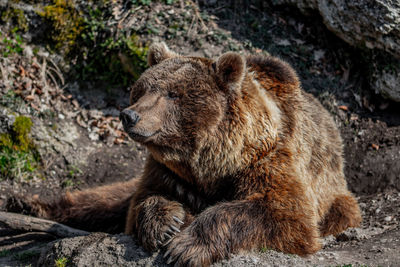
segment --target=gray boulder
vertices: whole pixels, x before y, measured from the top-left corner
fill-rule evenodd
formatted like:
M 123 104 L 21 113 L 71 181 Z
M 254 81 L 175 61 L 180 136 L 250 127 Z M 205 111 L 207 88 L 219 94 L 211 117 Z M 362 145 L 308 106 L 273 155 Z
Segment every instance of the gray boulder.
M 325 248 L 315 254 L 304 258 L 294 255 L 282 253 L 265 248 L 261 250 L 255 250 L 233 255 L 228 259 L 215 263 L 211 267 L 251 267 L 262 266 L 266 267 L 289 266 L 303 267 L 308 266 L 346 266 L 350 263 L 356 266 L 396 266 L 400 259 L 398 253 L 400 230 L 380 234 L 373 229 L 350 229 L 341 234 L 339 242 L 332 236 L 328 237 L 323 240 Z M 67 261 L 65 266 L 75 266 L 79 267 L 92 266 L 130 266 L 134 267 L 141 266 L 168 266 L 163 259 L 162 252 L 148 253 L 141 248 L 131 237 L 122 234 L 112 235 L 101 233 L 93 233 L 91 235 L 57 240 L 47 245 L 42 251 L 36 266 L 54 266 L 56 261 Z M 382 252 L 371 257 L 371 247 L 378 247 Z
M 157 266 L 159 267 L 168 266 L 163 259 L 162 253 L 158 252 L 151 254 L 146 252 L 130 237 L 122 234 L 116 235 L 111 235 L 103 233 L 95 233 L 88 236 L 61 239 L 48 244 L 42 251 L 37 266 L 54 266 L 56 261 L 67 260 L 67 266 L 87 267 L 98 266 L 130 266 L 134 267 L 141 266 Z M 238 267 L 267 266 L 265 267 L 280 266 L 312 266 L 312 264 L 304 259 L 294 255 L 290 255 L 270 250 L 263 252 L 254 252 L 232 256 L 229 260 L 224 260 L 213 265 L 215 267 L 226 267 L 231 266 Z
M 386 68 L 379 69 L 375 69 L 370 80 L 370 85 L 373 90 L 377 93 L 379 93 L 384 97 L 395 101 L 400 102 L 400 59 L 397 65 L 392 65 L 390 69 Z
M 392 66 L 390 71 L 384 70 L 384 66 L 379 66 L 375 68 L 370 78 L 370 86 L 377 92 L 381 93 L 385 97 L 400 102 L 400 0 L 360 0 L 356 1 L 340 0 L 273 0 L 273 4 L 288 4 L 295 5 L 305 14 L 310 13 L 310 10 L 315 10 L 320 13 L 327 28 L 352 46 L 380 50 L 399 60 Z
M 375 48 L 383 50 L 399 58 L 400 58 L 400 2 L 397 0 L 360 0 L 356 1 L 338 0 L 301 0 L 297 1 L 291 0 L 277 0 L 272 3 L 281 4 L 292 4 L 297 6 L 302 12 L 307 14 L 311 10 L 317 10 L 323 18 L 325 25 L 338 36 L 353 46 L 359 46 L 372 49 Z
M 131 237 L 124 235 L 110 235 L 103 233 L 95 233 L 88 236 L 83 236 L 79 237 L 62 239 L 49 244 L 43 249 L 37 265 L 40 266 L 54 266 L 56 261 L 65 258 L 67 262 L 67 266 L 77 266 L 81 267 L 90 266 L 166 266 L 168 265 L 162 263 L 162 257 L 156 253 L 152 255 L 146 252 L 139 246 L 135 243 Z

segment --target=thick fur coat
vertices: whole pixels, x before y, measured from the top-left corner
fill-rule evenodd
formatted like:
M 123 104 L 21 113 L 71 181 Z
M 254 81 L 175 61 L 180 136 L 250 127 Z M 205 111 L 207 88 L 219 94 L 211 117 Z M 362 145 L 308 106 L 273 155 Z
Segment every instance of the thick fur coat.
M 124 225 L 126 233 L 134 236 L 148 250 L 165 249 L 168 261 L 183 266 L 207 266 L 238 251 L 266 247 L 303 256 L 320 250 L 320 237 L 339 233 L 349 227 L 358 226 L 361 220 L 358 204 L 347 188 L 343 172 L 342 142 L 337 128 L 330 115 L 314 97 L 301 89 L 297 75 L 288 64 L 274 57 L 252 56 L 245 58 L 236 53 L 227 53 L 214 60 L 203 58 L 181 56 L 169 50 L 165 43 L 153 44 L 149 51 L 149 68 L 132 87 L 131 105 L 120 114 L 126 131 L 133 139 L 145 145 L 149 152 L 143 175 L 128 182 L 88 190 L 69 193 L 53 203 L 44 203 L 37 199 L 30 201 L 33 213 L 74 226 L 91 230 L 119 231 Z

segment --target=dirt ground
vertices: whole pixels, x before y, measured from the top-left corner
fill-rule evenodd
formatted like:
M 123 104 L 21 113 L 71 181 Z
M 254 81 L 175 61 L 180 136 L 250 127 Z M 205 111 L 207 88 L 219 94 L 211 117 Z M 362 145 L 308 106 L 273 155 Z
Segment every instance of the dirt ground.
M 210 5 L 203 4 L 198 7 L 207 28 L 206 34 L 199 36 L 186 30 L 171 37 L 166 36 L 167 29 L 160 23 L 157 34 L 145 36 L 150 40 L 158 40 L 166 38 L 169 45 L 180 53 L 214 57 L 225 51 L 234 50 L 249 53 L 269 53 L 280 57 L 291 63 L 298 72 L 305 90 L 314 94 L 333 115 L 341 130 L 344 145 L 345 171 L 349 187 L 358 198 L 363 216 L 362 227 L 335 238 L 331 237 L 326 240 L 322 252 L 310 260 L 307 264 L 321 266 L 333 266 L 346 264 L 376 266 L 400 266 L 400 104 L 388 101 L 368 90 L 360 66 L 364 63 L 358 60 L 360 53 L 336 37 L 323 26 L 319 17 L 303 17 L 290 8 L 260 10 L 255 7 L 239 10 L 230 7 L 223 1 Z M 9 197 L 19 195 L 38 195 L 45 199 L 53 198 L 68 190 L 83 189 L 139 176 L 146 156 L 146 149 L 126 139 L 122 144 L 111 144 L 101 137 L 92 138 L 93 128 L 82 126 L 75 117 L 61 116 L 57 113 L 53 118 L 44 118 L 26 111 L 25 115 L 33 116 L 34 128 L 55 132 L 52 136 L 67 136 L 61 129 L 66 128 L 72 138 L 44 139 L 39 130 L 34 130 L 32 135 L 39 145 L 54 141 L 53 147 L 62 146 L 62 150 L 46 149 L 47 161 L 51 163 L 43 171 L 45 178 L 31 181 L 17 181 L 0 179 L 0 210 L 5 210 Z M 40 249 L 56 237 L 42 233 L 26 233 L 4 228 L 0 226 L 0 266 L 18 266 L 22 264 L 35 265 Z M 69 102 L 63 106 L 62 115 L 73 111 L 82 114 L 98 111 L 104 115 L 109 110 L 113 111 L 110 116 L 118 120 L 118 111 L 128 104 L 128 91 L 118 90 L 111 96 L 100 89 L 85 90 L 71 81 L 63 89 L 65 95 L 71 95 Z M 169 14 L 177 20 L 183 11 L 179 5 L 170 6 L 155 3 L 138 11 L 138 18 L 156 17 L 160 14 Z M 146 19 L 138 19 L 136 27 L 145 31 Z M 8 112 L 21 111 L 15 108 L 0 106 Z M 60 127 L 49 130 L 49 122 Z M 79 107 L 73 105 L 73 99 L 79 101 Z

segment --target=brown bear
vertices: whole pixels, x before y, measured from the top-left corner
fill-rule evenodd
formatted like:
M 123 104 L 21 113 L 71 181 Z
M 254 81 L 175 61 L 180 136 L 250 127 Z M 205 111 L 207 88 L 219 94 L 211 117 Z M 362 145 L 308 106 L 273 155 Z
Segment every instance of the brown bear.
M 165 248 L 168 263 L 174 262 L 179 266 L 207 266 L 238 251 L 264 247 L 300 255 L 312 254 L 321 248 L 320 237 L 339 233 L 349 227 L 357 227 L 361 220 L 360 211 L 356 200 L 348 190 L 343 172 L 342 142 L 337 128 L 330 115 L 314 97 L 301 89 L 297 75 L 288 64 L 274 57 L 254 56 L 244 57 L 236 53 L 225 53 L 215 61 L 207 58 L 181 56 L 169 50 L 163 42 L 150 46 L 148 60 L 150 66 L 132 87 L 130 101 L 132 105 L 120 113 L 125 130 L 131 138 L 145 145 L 149 152 L 143 175 L 138 179 L 83 191 L 68 193 L 55 203 L 44 203 L 37 199 L 29 201 L 33 213 L 78 227 L 93 230 L 120 231 L 126 214 L 125 233 L 135 236 L 148 251 Z

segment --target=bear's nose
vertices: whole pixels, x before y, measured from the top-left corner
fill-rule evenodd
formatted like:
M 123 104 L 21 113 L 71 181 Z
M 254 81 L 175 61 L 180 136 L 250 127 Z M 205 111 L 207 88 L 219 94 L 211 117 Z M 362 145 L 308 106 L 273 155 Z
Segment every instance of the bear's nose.
M 135 126 L 140 119 L 139 115 L 134 111 L 129 109 L 124 109 L 120 114 L 120 119 L 125 127 L 130 126 L 128 127 L 132 127 Z

